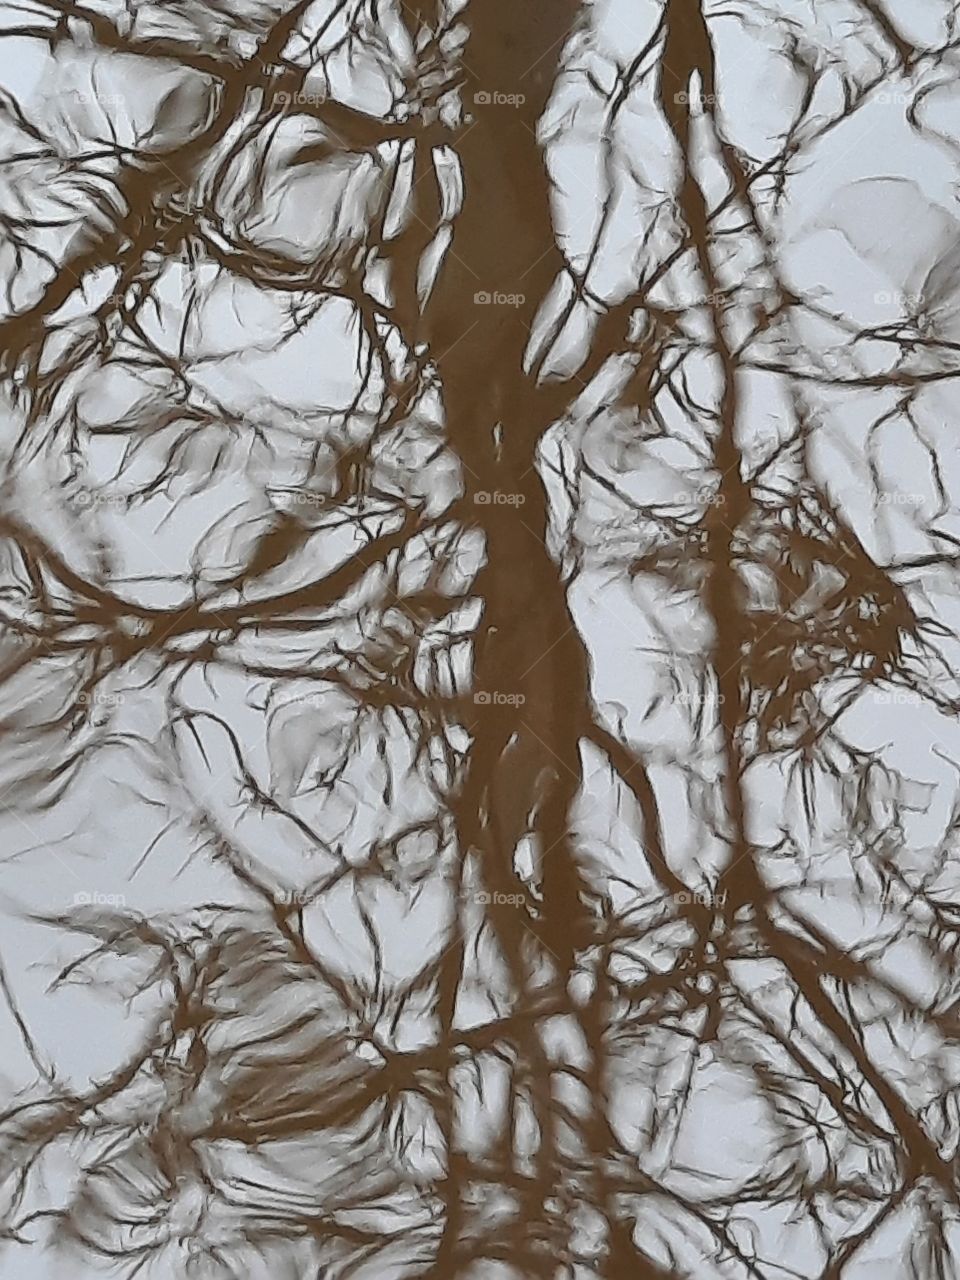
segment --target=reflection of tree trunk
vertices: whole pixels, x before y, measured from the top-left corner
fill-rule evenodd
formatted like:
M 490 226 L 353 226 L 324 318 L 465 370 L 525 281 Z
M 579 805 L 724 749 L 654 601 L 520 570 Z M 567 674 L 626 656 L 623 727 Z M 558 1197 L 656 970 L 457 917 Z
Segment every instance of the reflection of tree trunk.
M 484 606 L 475 648 L 474 689 L 511 699 L 475 707 L 473 741 L 463 790 L 455 808 L 462 845 L 481 854 L 481 876 L 492 894 L 517 894 L 512 855 L 533 808 L 541 856 L 542 918 L 534 922 L 522 907 L 492 903 L 488 915 L 520 994 L 525 981 L 526 932 L 536 930 L 549 961 L 569 973 L 583 910 L 579 895 L 581 880 L 568 830 L 569 812 L 580 783 L 579 737 L 588 730 L 588 664 L 555 563 L 544 545 L 548 519 L 546 495 L 536 469 L 536 449 L 551 419 L 521 367 L 533 319 L 559 268 L 545 163 L 535 132 L 577 4 L 568 0 L 551 10 L 549 31 L 536 8 L 497 2 L 471 6 L 465 99 L 475 118 L 458 144 L 465 201 L 426 319 L 442 382 L 448 434 L 463 462 L 467 499 L 485 536 L 487 564 L 474 587 Z M 555 1176 L 556 1135 L 549 1069 L 535 1031 L 522 1037 L 532 1072 L 531 1098 L 540 1128 L 539 1174 L 528 1193 L 527 1219 L 538 1222 Z M 454 1274 L 457 1187 L 447 1193 L 448 1219 L 436 1272 L 438 1280 Z M 524 106 L 470 106 L 474 90 L 526 94 Z M 476 293 L 523 295 L 519 306 L 477 305 Z M 553 1266 L 545 1258 L 537 1262 L 546 1278 Z
M 585 731 L 588 684 L 586 659 L 555 563 L 544 547 L 548 516 L 545 494 L 535 468 L 537 446 L 551 419 L 521 368 L 534 317 L 560 266 L 551 216 L 549 185 L 536 129 L 576 5 L 570 2 L 552 17 L 550 32 L 531 24 L 528 9 L 497 4 L 470 11 L 468 104 L 474 87 L 527 95 L 522 107 L 479 105 L 458 147 L 466 199 L 428 314 L 442 380 L 449 434 L 464 462 L 468 502 L 480 495 L 493 499 L 475 506 L 476 519 L 486 536 L 487 564 L 476 587 L 485 602 L 474 671 L 474 688 L 523 698 L 518 704 L 484 708 L 476 721 L 465 812 L 468 825 L 477 820 L 470 811 L 495 802 L 506 810 L 492 819 L 500 847 L 489 847 L 489 831 L 471 833 L 485 851 L 485 872 L 492 887 L 508 884 L 512 851 L 543 776 L 552 775 L 539 815 L 544 901 L 543 941 L 569 968 L 579 907 L 577 874 L 567 830 L 569 806 L 579 784 L 578 736 Z M 519 306 L 477 305 L 473 298 L 478 292 L 523 295 Z
M 707 103 L 712 103 L 717 81 L 714 51 L 700 4 L 688 7 L 671 0 L 666 10 L 663 66 L 659 88 L 661 104 L 678 145 L 682 169 L 680 206 L 710 306 L 713 348 L 720 377 L 713 463 L 720 477 L 719 501 L 705 513 L 707 577 L 702 599 L 714 626 L 712 661 L 720 697 L 719 717 L 723 735 L 724 806 L 729 854 L 724 874 L 729 900 L 725 910 L 732 916 L 745 902 L 758 906 L 765 896 L 747 842 L 746 813 L 739 742 L 744 716 L 741 670 L 744 624 L 742 609 L 743 591 L 736 565 L 735 540 L 750 507 L 750 494 L 742 478 L 742 463 L 737 445 L 740 405 L 740 376 L 727 333 L 727 324 L 714 257 L 707 202 L 693 160 L 691 96 L 699 85 Z M 709 104 L 704 109 L 704 118 L 714 123 L 716 110 Z

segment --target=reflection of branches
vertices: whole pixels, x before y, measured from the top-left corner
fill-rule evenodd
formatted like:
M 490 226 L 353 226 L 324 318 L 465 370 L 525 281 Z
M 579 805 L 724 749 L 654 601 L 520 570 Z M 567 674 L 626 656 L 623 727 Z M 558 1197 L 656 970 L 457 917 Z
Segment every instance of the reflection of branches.
M 957 1133 L 954 814 L 927 844 L 930 795 L 862 722 L 894 699 L 945 735 L 956 712 L 951 475 L 939 401 L 955 377 L 955 217 L 904 174 L 836 184 L 810 217 L 798 212 L 805 168 L 907 83 L 901 111 L 918 147 L 956 148 L 935 109 L 956 21 L 926 48 L 877 3 L 837 5 L 842 33 L 771 5 L 737 16 L 743 63 L 776 68 L 766 156 L 755 155 L 719 37 L 731 14 L 667 0 L 625 49 L 599 14 L 566 0 L 544 15 L 534 5 L 184 4 L 112 18 L 63 0 L 41 0 L 17 32 L 84 88 L 24 106 L 5 94 L 1 122 L 11 162 L 0 198 L 6 390 L 0 560 L 5 799 L 28 821 L 64 814 L 70 869 L 91 828 L 80 781 L 109 768 L 132 814 L 161 823 L 130 859 L 128 892 L 165 862 L 203 881 L 189 909 L 92 903 L 26 913 L 61 940 L 51 999 L 95 989 L 127 1009 L 137 1046 L 87 1085 L 53 1065 L 12 971 L 0 978 L 35 1084 L 0 1116 L 8 1238 L 23 1245 L 48 1222 L 86 1270 L 209 1276 L 514 1276 L 838 1276 L 892 1248 L 896 1275 L 951 1275 Z M 926 476 L 908 489 L 893 434 Z M 63 1196 L 50 1175 L 66 1155 L 77 1175 Z M 844 266 L 809 279 L 808 262 L 833 252 Z M 873 213 L 882 204 L 894 232 L 878 242 Z M 123 852 L 97 857 L 113 884 Z

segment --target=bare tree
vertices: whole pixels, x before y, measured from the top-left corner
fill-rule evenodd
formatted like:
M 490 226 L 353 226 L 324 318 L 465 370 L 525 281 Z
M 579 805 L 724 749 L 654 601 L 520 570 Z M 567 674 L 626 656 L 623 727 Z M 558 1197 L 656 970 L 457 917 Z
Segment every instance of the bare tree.
M 19 1275 L 475 1280 L 568 1278 L 958 1276 L 958 796 L 955 457 L 949 425 L 960 338 L 953 98 L 959 39 L 956 6 L 936 0 L 922 16 L 880 0 L 740 5 L 693 0 L 385 5 L 375 0 L 106 4 L 13 0 L 0 33 L 39 79 L 3 90 L 0 589 L 5 899 L 17 948 L 0 971 L 13 1044 L 0 1128 L 4 1265 Z

